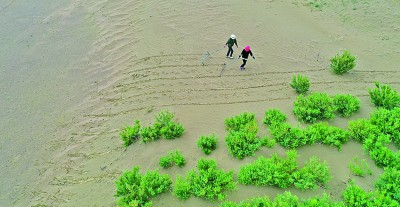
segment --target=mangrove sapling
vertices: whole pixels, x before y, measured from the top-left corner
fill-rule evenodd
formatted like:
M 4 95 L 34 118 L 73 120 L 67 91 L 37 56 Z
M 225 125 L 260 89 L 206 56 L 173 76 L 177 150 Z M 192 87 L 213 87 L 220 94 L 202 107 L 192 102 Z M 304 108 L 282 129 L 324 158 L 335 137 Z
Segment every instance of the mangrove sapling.
M 275 140 L 268 137 L 270 136 L 266 135 L 265 137 L 261 139 L 261 146 L 266 146 L 268 148 L 272 148 L 275 144 Z
M 199 197 L 214 201 L 218 199 L 219 200 L 223 200 L 226 195 L 226 191 L 236 189 L 236 184 L 233 180 L 233 171 L 225 172 L 217 168 L 217 165 L 215 160 L 200 159 L 198 162 L 198 171 L 191 170 L 188 174 L 185 181 L 184 179 L 178 177 L 179 181 L 176 182 L 180 184 L 175 188 L 175 194 L 181 199 L 185 199 L 189 197 L 188 188 L 190 188 L 190 194 L 193 194 L 197 197 Z
M 152 126 L 147 126 L 149 127 L 143 127 L 140 132 L 143 142 L 145 143 L 156 140 L 161 138 L 161 134 L 160 133 L 156 128 Z
M 368 89 L 369 94 L 371 98 L 371 102 L 377 107 L 382 107 L 386 109 L 392 109 L 400 106 L 400 96 L 396 90 L 392 89 L 390 85 L 382 85 L 378 82 L 375 82 L 376 89 Z
M 176 150 L 172 152 L 171 151 L 169 155 L 173 161 L 178 167 L 182 167 L 186 164 L 186 160 L 183 155 L 179 150 Z
M 366 162 L 365 159 L 361 160 L 357 156 L 353 158 L 353 160 L 349 163 L 349 167 L 350 171 L 352 174 L 357 176 L 364 177 L 366 174 L 371 175 L 372 173 L 369 166 Z
M 270 109 L 265 112 L 265 114 L 266 116 L 263 121 L 264 124 L 269 127 L 272 127 L 276 125 L 279 125 L 285 122 L 286 120 L 286 115 L 279 110 L 277 109 Z
M 335 107 L 336 112 L 338 112 L 340 116 L 347 117 L 351 116 L 354 113 L 360 110 L 360 101 L 358 97 L 353 96 L 349 94 L 340 94 L 338 95 L 333 96 L 333 103 Z
M 389 110 L 383 108 L 379 108 L 371 113 L 371 117 L 370 120 L 371 124 L 372 124 L 378 127 L 381 132 L 389 136 L 392 141 L 399 147 L 400 147 L 400 108 L 396 108 Z
M 296 90 L 296 92 L 300 94 L 304 94 L 309 90 L 310 84 L 309 80 L 307 76 L 301 76 L 299 73 L 297 76 L 293 76 L 292 81 L 290 84 L 291 87 Z
M 356 120 L 350 121 L 349 123 L 348 130 L 350 139 L 351 138 L 358 142 L 363 143 L 365 139 L 369 137 L 370 136 L 376 137 L 381 134 L 381 133 L 378 127 L 372 124 L 371 124 L 370 120 L 364 119 L 358 119 Z
M 345 50 L 342 55 L 337 55 L 329 60 L 331 61 L 330 67 L 332 71 L 336 74 L 343 74 L 351 70 L 355 67 L 356 63 L 356 57 L 352 55 L 351 54 L 348 50 Z
M 318 142 L 320 142 L 326 145 L 334 146 L 338 148 L 340 150 L 343 143 L 345 143 L 348 141 L 349 137 L 348 133 L 344 130 L 340 128 L 333 126 L 328 125 L 327 123 L 321 122 L 312 125 L 308 127 L 306 131 L 306 135 L 308 138 L 308 143 L 311 144 Z
M 311 95 L 305 96 L 301 95 L 297 96 L 296 100 L 294 103 L 294 107 L 293 111 L 297 118 L 306 123 L 315 123 L 319 119 L 330 119 L 334 118 L 334 113 L 335 107 L 334 107 L 332 98 L 325 93 L 312 93 Z
M 239 131 L 229 131 L 226 137 L 225 136 L 225 141 L 228 147 L 230 154 L 234 157 L 241 159 L 248 156 L 253 156 L 255 151 L 259 149 L 261 146 L 261 140 L 257 137 L 255 133 L 247 131 L 248 130 L 241 130 Z
M 188 199 L 190 197 L 191 193 L 191 187 L 189 182 L 185 181 L 182 177 L 178 175 L 176 179 L 175 187 L 174 188 L 174 192 L 175 196 L 182 200 Z
M 197 142 L 197 146 L 199 147 L 201 151 L 207 155 L 209 155 L 212 151 L 216 149 L 217 145 L 218 138 L 213 134 L 212 135 L 206 136 L 201 136 Z
M 386 135 L 382 134 L 378 135 L 380 136 L 370 136 L 365 139 L 363 145 L 363 149 L 369 151 L 370 157 L 375 161 L 378 166 L 384 167 L 391 166 L 394 161 L 396 161 L 395 153 L 394 153 L 386 147 L 387 143 L 390 143 L 390 137 Z
M 258 130 L 257 123 L 255 118 L 255 114 L 245 112 L 241 114 L 234 117 L 226 118 L 225 121 L 226 129 L 229 131 L 238 131 L 246 127 L 250 127 L 249 128 L 254 130 Z M 254 132 L 257 133 L 257 131 Z
M 124 143 L 124 146 L 128 147 L 131 144 L 139 139 L 140 135 L 139 132 L 141 127 L 140 124 L 139 120 L 135 120 L 135 122 L 134 126 L 126 126 L 119 134 Z
M 139 167 L 134 167 L 131 171 L 127 171 L 123 173 L 115 183 L 117 188 L 116 197 L 119 197 L 118 202 L 118 206 L 139 206 L 137 207 L 146 206 L 151 206 L 151 202 L 150 199 L 155 196 L 171 189 L 172 182 L 170 177 L 166 174 L 161 174 L 157 171 L 149 171 L 144 175 L 139 174 Z
M 289 149 L 293 149 L 307 144 L 308 143 L 308 139 L 305 132 L 303 130 L 296 127 L 291 127 L 288 123 L 284 123 L 279 125 L 274 125 L 273 129 L 272 127 L 271 129 L 271 133 L 276 141 L 277 142 L 284 147 Z
M 180 137 L 181 137 L 184 132 L 184 129 L 182 125 L 178 123 L 171 122 L 167 122 L 160 130 L 160 133 L 163 138 L 168 139 L 174 139 Z
M 173 161 L 169 155 L 167 156 L 161 157 L 159 161 L 159 163 L 160 167 L 164 168 L 168 168 L 172 166 L 173 162 Z
M 380 175 L 379 179 L 378 180 L 375 185 L 376 189 L 388 195 L 393 199 L 396 200 L 400 205 L 400 169 L 397 169 L 389 167 L 384 169 L 384 173 Z
M 331 179 L 332 178 L 326 161 L 322 162 L 316 157 L 312 157 L 308 162 L 306 162 L 304 167 L 300 169 L 293 173 L 294 185 L 298 188 L 302 190 L 313 189 L 315 189 L 317 185 L 324 187 Z
M 253 162 L 245 166 L 241 166 L 238 176 L 238 181 L 243 184 L 247 185 L 251 185 L 264 186 L 273 185 L 277 186 L 281 188 L 286 188 L 293 184 L 292 174 L 297 168 L 297 152 L 294 150 L 290 150 L 286 152 L 286 158 L 279 157 L 277 154 L 273 154 L 270 158 L 266 158 L 261 156 Z

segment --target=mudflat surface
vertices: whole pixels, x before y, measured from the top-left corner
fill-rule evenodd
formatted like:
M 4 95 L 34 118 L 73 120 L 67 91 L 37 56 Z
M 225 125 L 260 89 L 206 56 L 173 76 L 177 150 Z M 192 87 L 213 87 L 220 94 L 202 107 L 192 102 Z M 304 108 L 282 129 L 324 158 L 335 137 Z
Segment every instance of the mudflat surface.
M 400 90 L 400 67 L 398 60 L 400 53 L 400 2 L 387 0 L 351 1 L 315 0 L 322 6 L 306 5 L 308 1 L 298 0 L 276 1 L 266 0 L 238 1 L 154 1 L 150 0 L 86 1 L 29 1 L 7 0 L 0 9 L 0 42 L 3 48 L 0 52 L 1 137 L 0 144 L 1 158 L 0 180 L 4 187 L 0 191 L 0 206 L 30 206 L 35 205 L 64 206 L 115 206 L 115 180 L 125 171 L 138 164 L 142 171 L 157 169 L 159 158 L 171 150 L 180 149 L 189 163 L 183 168 L 159 169 L 175 178 L 196 167 L 197 160 L 204 156 L 195 144 L 199 136 L 214 133 L 220 138 L 217 150 L 207 157 L 215 158 L 221 168 L 232 169 L 237 173 L 240 167 L 254 160 L 261 155 L 269 157 L 272 153 L 285 154 L 285 149 L 277 145 L 273 149 L 261 148 L 254 157 L 237 160 L 230 155 L 224 141 L 225 132 L 224 119 L 248 111 L 256 114 L 262 136 L 269 133 L 261 123 L 266 109 L 278 108 L 288 115 L 290 124 L 299 124 L 291 111 L 296 95 L 289 85 L 293 75 L 301 74 L 310 77 L 311 92 L 325 92 L 330 94 L 347 93 L 358 96 L 362 103 L 360 112 L 348 118 L 335 118 L 328 123 L 345 129 L 349 120 L 368 117 L 373 108 L 368 95 L 368 88 L 373 88 L 376 80 Z M 375 181 L 382 171 L 364 154 L 360 144 L 349 141 L 341 151 L 325 146 L 306 146 L 298 149 L 300 165 L 314 155 L 328 162 L 333 178 L 329 184 L 330 188 L 304 192 L 293 188 L 285 189 L 305 198 L 327 192 L 338 200 L 349 179 L 354 178 L 364 189 L 372 189 Z M 175 113 L 175 117 L 187 130 L 180 139 L 158 141 L 146 144 L 138 142 L 125 149 L 118 134 L 123 127 L 139 119 L 143 125 L 150 125 L 160 110 L 169 110 Z M 349 73 L 339 77 L 329 71 L 329 59 L 345 49 L 350 50 L 357 58 L 357 67 Z M 250 59 L 245 70 L 239 71 L 240 60 L 225 58 L 226 50 L 222 47 L 232 32 L 237 36 L 239 48 L 234 48 L 235 58 L 246 45 L 251 45 L 256 60 Z M 274 187 L 238 186 L 238 190 L 229 193 L 227 199 L 237 201 L 256 196 L 267 195 L 272 198 L 285 191 Z M 154 206 L 218 206 L 218 202 L 214 203 L 193 197 L 183 203 L 169 192 L 153 199 Z M 367 160 L 374 174 L 361 179 L 350 175 L 348 164 L 356 155 Z

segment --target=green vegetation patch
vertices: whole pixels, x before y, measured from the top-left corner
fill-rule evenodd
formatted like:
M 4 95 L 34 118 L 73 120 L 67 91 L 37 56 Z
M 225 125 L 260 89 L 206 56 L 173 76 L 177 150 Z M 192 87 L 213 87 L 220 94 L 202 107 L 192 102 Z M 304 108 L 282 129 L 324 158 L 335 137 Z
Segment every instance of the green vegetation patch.
M 300 94 L 304 94 L 307 93 L 310 87 L 310 82 L 307 76 L 303 76 L 299 74 L 297 76 L 293 76 L 292 81 L 290 84 L 291 87 L 296 90 L 296 92 Z
M 206 136 L 201 136 L 197 142 L 197 145 L 201 151 L 207 155 L 209 155 L 212 151 L 216 149 L 217 145 L 218 139 L 213 133 L 212 135 Z
M 378 127 L 381 132 L 389 136 L 392 141 L 399 147 L 400 147 L 400 108 L 396 107 L 395 109 L 389 110 L 383 108 L 379 108 L 371 113 L 370 122 L 374 125 Z
M 149 171 L 144 175 L 139 174 L 139 167 L 134 167 L 131 171 L 127 171 L 123 173 L 120 177 L 115 183 L 117 188 L 116 197 L 119 197 L 118 201 L 118 205 L 123 207 L 134 206 L 139 206 L 137 207 L 146 206 L 152 206 L 150 199 L 154 197 L 171 189 L 171 185 L 172 181 L 168 174 L 161 174 L 157 171 Z
M 161 111 L 157 116 L 156 114 L 156 119 L 155 123 L 151 126 L 145 127 L 141 130 L 141 136 L 143 140 L 144 143 L 156 140 L 161 138 L 170 139 L 174 139 L 179 137 L 183 134 L 185 130 L 182 125 L 171 120 L 174 118 L 174 114 L 172 112 L 166 111 Z
M 366 174 L 371 175 L 372 173 L 369 166 L 366 162 L 365 159 L 360 160 L 357 155 L 356 157 L 354 157 L 352 161 L 349 163 L 349 167 L 350 171 L 352 174 L 357 176 L 364 177 Z
M 245 157 L 254 155 L 254 152 L 260 148 L 262 143 L 259 137 L 257 137 L 258 128 L 256 120 L 254 114 L 244 112 L 244 113 L 234 117 L 228 118 L 224 121 L 228 132 L 227 136 L 225 137 L 225 141 L 232 156 L 233 156 L 239 159 L 243 159 Z
M 171 167 L 173 164 L 174 162 L 178 167 L 182 167 L 186 164 L 186 160 L 183 155 L 179 150 L 175 150 L 170 152 L 169 152 L 167 156 L 164 156 L 160 158 L 159 163 L 160 167 L 167 168 Z
M 140 136 L 139 131 L 140 133 L 140 128 L 141 128 L 139 120 L 135 120 L 135 122 L 134 126 L 126 126 L 119 134 L 121 138 L 124 143 L 124 146 L 128 147 L 129 145 L 138 140 Z
M 350 51 L 346 50 L 345 50 L 342 55 L 339 55 L 339 54 L 330 59 L 331 62 L 330 67 L 333 72 L 340 75 L 345 73 L 353 69 L 356 65 L 356 57 L 351 54 Z
M 392 109 L 400 106 L 400 96 L 396 90 L 392 89 L 390 85 L 382 85 L 378 82 L 375 82 L 376 89 L 368 89 L 369 94 L 371 98 L 371 102 L 377 107 L 382 107 L 386 109 Z
M 349 94 L 339 94 L 334 96 L 333 97 L 333 102 L 335 109 L 335 110 L 340 116 L 347 117 L 351 116 L 354 113 L 359 111 L 360 107 L 360 102 L 359 98 L 356 97 Z
M 313 93 L 313 94 L 306 96 L 301 95 L 297 96 L 296 100 L 294 103 L 294 107 L 293 111 L 297 118 L 302 121 L 306 123 L 315 123 L 319 119 L 330 119 L 334 118 L 334 114 L 335 108 L 333 104 L 333 100 L 328 94 L 324 93 Z
M 313 157 L 307 162 L 306 162 L 304 167 L 293 173 L 293 175 L 294 185 L 301 190 L 314 189 L 318 186 L 316 185 L 322 186 L 326 186 L 327 184 L 331 179 L 332 178 L 330 172 L 329 168 L 326 161 L 321 162 L 317 157 Z
M 396 200 L 399 205 L 400 203 L 400 169 L 390 168 L 385 168 L 384 172 L 379 178 L 375 185 L 376 189 L 382 192 L 386 195 L 391 196 L 389 197 L 395 200 Z
M 217 164 L 215 160 L 199 159 L 197 167 L 198 167 L 198 171 L 191 170 L 186 177 L 187 178 L 177 177 L 176 184 L 174 189 L 174 193 L 178 198 L 183 200 L 189 198 L 191 194 L 195 195 L 197 197 L 203 198 L 214 201 L 218 199 L 219 200 L 223 200 L 226 196 L 226 191 L 236 189 L 236 184 L 233 180 L 233 171 L 225 172 L 222 170 L 217 168 Z

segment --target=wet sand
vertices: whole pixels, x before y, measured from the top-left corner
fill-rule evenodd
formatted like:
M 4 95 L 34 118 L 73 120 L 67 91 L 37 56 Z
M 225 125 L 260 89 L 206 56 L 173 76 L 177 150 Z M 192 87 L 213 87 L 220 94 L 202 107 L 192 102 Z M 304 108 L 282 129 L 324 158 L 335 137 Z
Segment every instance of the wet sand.
M 77 0 L 49 4 L 45 2 L 30 3 L 7 1 L 11 4 L 0 11 L 8 30 L 2 36 L 1 42 L 9 52 L 0 52 L 2 66 L 1 87 L 2 117 L 1 164 L 1 183 L 8 187 L 2 189 L 0 200 L 2 206 L 30 206 L 39 204 L 53 206 L 114 206 L 116 201 L 114 180 L 125 170 L 140 164 L 142 172 L 158 168 L 158 159 L 169 151 L 179 147 L 189 162 L 183 169 L 173 168 L 159 171 L 175 176 L 184 174 L 196 166 L 196 161 L 203 155 L 195 143 L 200 135 L 215 133 L 220 137 L 218 149 L 208 157 L 215 158 L 220 167 L 238 172 L 240 166 L 255 160 L 259 155 L 268 156 L 275 152 L 284 156 L 285 149 L 277 145 L 271 149 L 262 148 L 253 156 L 240 161 L 230 156 L 224 142 L 224 119 L 246 111 L 255 113 L 260 127 L 260 137 L 268 133 L 262 123 L 266 109 L 279 108 L 288 115 L 291 124 L 299 124 L 291 112 L 296 95 L 289 85 L 293 75 L 300 74 L 309 76 L 311 83 L 311 92 L 319 91 L 331 94 L 348 93 L 358 96 L 363 103 L 360 112 L 349 118 L 336 118 L 328 123 L 345 128 L 349 120 L 368 117 L 373 108 L 369 100 L 368 89 L 374 87 L 374 81 L 390 84 L 400 91 L 400 67 L 397 61 L 400 53 L 400 13 L 399 1 L 340 1 L 325 1 L 321 11 L 303 4 L 302 0 L 284 1 L 208 1 L 200 3 L 196 1 L 87 1 Z M 348 164 L 355 155 L 367 159 L 374 175 L 356 179 L 356 183 L 367 189 L 372 189 L 374 182 L 382 171 L 363 152 L 360 144 L 350 142 L 340 151 L 324 146 L 306 146 L 298 149 L 300 165 L 314 155 L 328 161 L 333 177 L 326 191 L 338 200 L 349 178 Z M 123 146 L 118 134 L 123 127 L 138 119 L 145 125 L 152 123 L 155 114 L 164 109 L 173 111 L 177 120 L 187 129 L 184 136 L 175 140 L 163 140 L 146 144 L 138 142 L 127 148 Z M 249 60 L 245 71 L 239 71 L 240 60 L 226 59 L 223 45 L 232 32 L 238 37 L 239 49 L 234 48 L 236 57 L 244 46 L 251 45 L 257 60 Z M 342 76 L 333 75 L 329 70 L 329 58 L 347 48 L 357 56 L 357 66 L 353 71 Z M 239 186 L 238 190 L 228 194 L 228 199 L 236 201 L 259 195 L 267 195 L 272 198 L 285 190 L 269 187 Z M 216 206 L 219 204 L 192 197 L 184 203 L 169 193 L 153 199 L 154 206 Z M 324 189 L 303 192 L 290 187 L 293 193 L 303 198 L 320 194 Z M 206 51 L 212 53 L 206 60 L 202 57 Z

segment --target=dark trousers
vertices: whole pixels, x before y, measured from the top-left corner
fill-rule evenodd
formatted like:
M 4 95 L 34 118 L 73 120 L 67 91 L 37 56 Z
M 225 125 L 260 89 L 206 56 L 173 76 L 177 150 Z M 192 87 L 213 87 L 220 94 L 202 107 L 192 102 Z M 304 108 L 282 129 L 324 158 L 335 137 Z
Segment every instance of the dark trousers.
M 247 59 L 241 59 L 243 60 L 243 64 L 239 67 L 244 68 L 245 64 L 246 66 Z
M 230 56 L 230 58 L 233 54 L 233 48 L 230 46 L 228 46 L 228 49 L 227 56 Z

